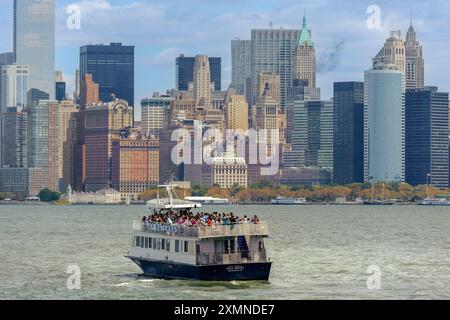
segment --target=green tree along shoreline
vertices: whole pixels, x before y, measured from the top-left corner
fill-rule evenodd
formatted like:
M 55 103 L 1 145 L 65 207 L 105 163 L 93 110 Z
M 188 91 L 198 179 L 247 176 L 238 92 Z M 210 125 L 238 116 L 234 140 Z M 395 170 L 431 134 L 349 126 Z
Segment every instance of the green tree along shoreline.
M 210 188 L 194 185 L 189 189 L 178 189 L 177 193 L 180 197 L 191 196 L 209 196 L 229 199 L 234 203 L 267 203 L 278 196 L 282 196 L 292 198 L 306 198 L 308 201 L 320 203 L 327 202 L 334 202 L 339 198 L 344 198 L 348 201 L 353 201 L 359 198 L 366 200 L 372 198 L 372 185 L 369 183 L 357 183 L 346 185 L 335 185 L 302 187 L 276 186 L 270 181 L 263 180 L 259 183 L 251 185 L 249 188 L 245 188 L 237 186 L 230 188 L 222 188 L 215 186 Z M 427 198 L 427 185 L 412 186 L 406 183 L 382 183 L 380 182 L 373 185 L 373 198 L 378 200 L 385 199 L 395 199 L 401 202 L 412 202 Z M 443 197 L 450 197 L 450 189 L 439 189 L 429 186 L 428 191 L 430 197 L 442 196 Z M 150 189 L 139 195 L 139 199 L 145 201 L 156 197 L 156 189 Z

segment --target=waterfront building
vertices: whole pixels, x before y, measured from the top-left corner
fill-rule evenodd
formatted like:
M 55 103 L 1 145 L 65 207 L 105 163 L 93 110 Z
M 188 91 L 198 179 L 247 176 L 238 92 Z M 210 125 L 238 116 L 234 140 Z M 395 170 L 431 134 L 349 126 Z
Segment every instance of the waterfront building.
M 336 184 L 341 184 L 360 183 L 364 182 L 364 82 L 334 82 L 333 112 L 334 123 L 333 136 L 333 147 L 333 182 Z
M 15 63 L 28 66 L 30 75 L 29 78 L 29 88 L 34 88 L 48 93 L 51 99 L 55 98 L 55 0 L 14 0 L 14 32 L 13 43 L 14 47 Z
M 404 79 L 402 70 L 398 70 L 396 66 L 392 65 L 379 65 L 375 68 L 365 72 L 364 97 L 364 182 L 370 182 L 384 181 L 389 182 L 400 182 L 404 181 L 405 168 L 405 136 L 404 113 L 405 109 L 404 92 Z
M 141 127 L 142 131 L 148 134 L 152 134 L 159 135 L 161 129 L 168 125 L 170 120 L 171 104 L 174 99 L 169 95 L 161 95 L 158 93 L 154 93 L 152 98 L 146 98 L 141 100 Z
M 19 200 L 23 200 L 29 196 L 37 196 L 41 190 L 45 187 L 47 182 L 45 173 L 43 168 L 22 168 L 4 167 L 0 169 L 0 192 L 12 193 L 17 196 Z
M 111 188 L 106 188 L 93 192 L 76 192 L 68 191 L 66 195 L 65 195 L 63 199 L 67 199 L 70 203 L 75 204 L 120 204 L 122 201 L 120 192 Z
M 139 194 L 158 185 L 159 181 L 159 141 L 156 137 L 147 136 L 135 131 L 132 131 L 113 139 L 112 144 L 112 187 L 119 191 L 123 200 L 131 199 L 132 200 L 137 200 Z
M 316 86 L 316 60 L 314 44 L 312 41 L 311 32 L 307 26 L 306 16 L 304 16 L 302 28 L 297 42 L 293 59 L 293 79 L 305 81 L 307 83 L 306 87 L 315 88 Z
M 29 82 L 30 74 L 28 66 L 22 65 L 15 64 L 11 65 L 4 65 L 0 67 L 1 86 L 0 88 L 2 101 L 1 99 L 0 104 L 0 112 L 6 112 L 8 108 L 14 107 L 18 107 L 22 108 L 26 106 L 27 102 L 27 93 L 29 89 Z
M 283 164 L 285 169 L 295 167 L 300 168 L 307 167 L 326 168 L 333 169 L 333 101 L 302 101 L 298 100 L 294 101 L 292 141 L 292 150 L 285 152 Z
M 27 161 L 27 113 L 24 109 L 12 108 L 8 108 L 6 113 L 0 113 L 0 167 L 4 166 L 9 167 L 20 167 L 25 168 L 28 166 Z
M 182 91 L 189 91 L 189 83 L 192 83 L 194 81 L 194 77 L 195 57 L 187 57 L 182 54 L 176 58 L 176 89 Z M 208 60 L 210 76 L 210 81 L 215 83 L 214 84 L 213 88 L 216 92 L 221 90 L 221 57 L 209 57 Z
M 111 168 L 112 142 L 113 138 L 119 136 L 122 131 L 132 127 L 133 121 L 133 111 L 131 106 L 124 100 L 117 99 L 107 103 L 100 103 L 96 105 L 90 105 L 86 107 L 85 140 L 85 158 L 85 191 L 97 191 L 111 186 Z
M 286 100 L 287 88 L 292 85 L 293 69 L 293 59 L 295 51 L 300 34 L 300 30 L 280 29 L 256 29 L 251 31 L 251 99 L 247 100 L 252 106 L 256 103 L 258 96 L 258 75 L 262 73 L 271 72 L 277 73 L 280 78 L 280 100 L 281 108 L 285 108 Z
M 405 122 L 405 166 L 406 182 L 414 186 L 428 183 L 439 188 L 447 188 L 449 184 L 448 133 L 448 119 L 449 115 L 448 102 L 449 95 L 448 92 L 438 92 L 437 87 L 426 87 L 422 89 L 412 89 L 406 91 Z
M 134 46 L 125 46 L 120 43 L 112 43 L 109 45 L 87 45 L 80 48 L 80 79 L 85 79 L 85 74 L 92 74 L 92 80 L 99 85 L 99 100 L 105 102 L 111 101 L 112 94 L 119 99 L 126 100 L 130 106 L 134 106 Z
M 246 89 L 246 81 L 251 78 L 251 40 L 244 40 L 236 39 L 231 41 L 231 52 L 232 68 L 231 85 L 236 91 L 237 95 L 245 95 Z
M 211 103 L 211 86 L 210 73 L 209 60 L 207 56 L 203 55 L 197 55 L 195 58 L 194 70 L 193 89 L 193 98 L 197 104 L 205 107 L 206 108 L 210 107 Z
M 59 108 L 61 123 L 61 136 L 62 162 L 60 168 L 61 183 L 60 188 L 61 191 L 66 189 L 69 185 L 74 187 L 75 183 L 75 158 L 76 160 L 75 153 L 77 142 L 77 122 L 79 109 L 75 103 L 71 101 L 63 101 L 59 103 Z

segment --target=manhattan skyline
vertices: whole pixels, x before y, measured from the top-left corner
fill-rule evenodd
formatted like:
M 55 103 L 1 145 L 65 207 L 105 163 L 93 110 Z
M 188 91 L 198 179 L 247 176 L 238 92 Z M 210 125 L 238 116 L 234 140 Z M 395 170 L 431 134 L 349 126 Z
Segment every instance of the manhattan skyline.
M 371 67 L 371 61 L 391 31 L 401 29 L 403 38 L 410 24 L 410 12 L 413 8 L 413 22 L 419 40 L 424 47 L 425 71 L 425 85 L 436 85 L 444 91 L 450 90 L 449 67 L 446 61 L 446 53 L 450 49 L 447 40 L 448 23 L 444 14 L 450 10 L 450 2 L 441 0 L 430 3 L 422 3 L 418 1 L 404 0 L 392 4 L 387 1 L 332 1 L 310 0 L 299 3 L 291 0 L 273 2 L 265 1 L 206 1 L 198 0 L 191 6 L 182 6 L 178 0 L 167 3 L 162 1 L 94 0 L 76 2 L 63 0 L 57 2 L 56 15 L 56 69 L 63 71 L 64 79 L 68 84 L 68 95 L 74 91 L 74 77 L 78 64 L 79 47 L 83 45 L 116 42 L 136 46 L 135 105 L 138 118 L 140 113 L 139 100 L 151 96 L 154 91 L 162 92 L 175 86 L 175 58 L 181 53 L 190 56 L 201 54 L 222 57 L 222 88 L 227 88 L 231 78 L 231 40 L 236 38 L 249 39 L 251 30 L 261 28 L 272 28 L 300 29 L 305 10 L 315 44 L 318 70 L 317 86 L 322 87 L 322 98 L 331 98 L 334 81 L 363 80 L 365 70 Z M 12 51 L 12 1 L 0 1 L 0 40 L 0 52 Z M 66 12 L 67 6 L 73 4 L 79 5 L 81 9 L 81 29 L 72 31 L 66 27 L 66 21 L 69 16 Z M 365 24 L 370 15 L 366 13 L 367 7 L 374 4 L 381 8 L 381 30 L 369 30 Z

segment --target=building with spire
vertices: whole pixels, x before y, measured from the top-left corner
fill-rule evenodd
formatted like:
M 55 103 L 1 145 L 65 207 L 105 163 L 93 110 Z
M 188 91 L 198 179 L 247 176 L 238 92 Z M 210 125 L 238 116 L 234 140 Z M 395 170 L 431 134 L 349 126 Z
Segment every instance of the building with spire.
M 210 107 L 211 99 L 211 82 L 209 61 L 208 56 L 204 55 L 197 55 L 195 58 L 194 70 L 193 89 L 193 97 L 197 105 L 201 105 L 205 107 Z
M 314 44 L 312 41 L 311 32 L 307 27 L 306 15 L 304 15 L 303 20 L 302 28 L 298 38 L 297 44 L 295 49 L 295 53 L 293 59 L 293 80 L 299 80 L 304 81 L 307 86 L 312 88 L 316 88 L 316 60 Z
M 405 77 L 406 85 L 406 89 L 419 89 L 424 87 L 424 61 L 422 53 L 422 47 L 416 38 L 416 33 L 412 23 L 412 18 L 411 23 L 406 36 L 405 47 L 406 70 Z
M 396 69 L 400 71 L 405 75 L 406 65 L 406 56 L 405 41 L 402 39 L 400 30 L 396 31 L 391 31 L 390 36 L 386 41 L 383 47 L 373 59 L 373 69 L 381 67 L 385 65 L 395 65 Z

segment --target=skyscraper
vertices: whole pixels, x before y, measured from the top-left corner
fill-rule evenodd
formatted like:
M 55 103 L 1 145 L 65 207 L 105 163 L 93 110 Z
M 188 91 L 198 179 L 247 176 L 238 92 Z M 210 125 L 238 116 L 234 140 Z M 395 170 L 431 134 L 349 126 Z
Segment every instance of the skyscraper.
M 448 118 L 449 114 L 448 101 L 449 96 L 448 92 L 438 92 L 437 87 L 426 87 L 422 89 L 412 89 L 406 91 L 405 122 L 405 160 L 406 182 L 412 185 L 426 184 L 429 183 L 434 186 L 440 188 L 447 188 L 449 183 L 448 133 Z
M 231 40 L 231 48 L 232 70 L 232 75 L 231 79 L 232 87 L 236 89 L 236 93 L 239 95 L 244 95 L 246 91 L 246 80 L 251 78 L 251 40 L 242 40 Z
M 292 150 L 285 152 L 284 163 L 284 167 L 306 167 L 333 168 L 333 101 L 306 101 L 294 100 L 293 117 Z
M 234 130 L 242 130 L 244 131 L 248 130 L 248 105 L 245 99 L 245 96 L 236 94 L 237 90 L 235 89 L 229 89 L 226 97 L 225 104 L 225 108 L 226 128 Z
M 194 70 L 193 89 L 193 97 L 197 104 L 208 108 L 211 104 L 211 82 L 210 73 L 209 60 L 207 56 L 203 55 L 197 55 L 195 58 Z
M 80 48 L 80 79 L 83 80 L 86 74 L 92 74 L 93 81 L 99 84 L 99 97 L 101 101 L 106 102 L 111 101 L 111 95 L 114 94 L 116 98 L 126 100 L 130 106 L 134 106 L 134 46 L 124 46 L 120 43 L 112 43 L 109 45 L 88 45 Z
M 411 20 L 411 24 L 408 30 L 406 37 L 405 47 L 406 59 L 406 89 L 411 89 L 422 88 L 424 85 L 424 61 L 422 53 L 422 47 L 416 39 L 416 33 L 413 26 Z
M 0 110 L 1 108 L 1 103 L 2 99 L 1 94 L 1 90 L 2 86 L 1 81 L 1 69 L 3 65 L 10 65 L 14 64 L 14 53 L 12 52 L 8 52 L 4 53 L 0 53 Z
M 29 67 L 30 77 L 29 88 L 34 88 L 48 93 L 53 100 L 55 96 L 55 0 L 14 0 L 14 48 L 15 62 L 20 65 L 25 65 Z
M 379 65 L 375 68 L 365 72 L 364 95 L 364 179 L 366 182 L 371 181 L 384 181 L 399 182 L 404 181 L 405 165 L 405 148 L 404 139 L 405 135 L 404 116 L 404 83 L 403 72 L 395 67 L 395 65 Z
M 141 121 L 142 131 L 146 133 L 159 135 L 161 129 L 167 126 L 170 120 L 170 108 L 173 97 L 166 95 L 160 95 L 155 93 L 152 98 L 146 98 L 141 100 Z
M 61 133 L 62 155 L 61 175 L 62 179 L 60 189 L 61 191 L 66 190 L 68 186 L 75 187 L 75 162 L 76 158 L 74 153 L 77 142 L 77 117 L 79 110 L 75 104 L 69 101 L 65 101 L 59 104 L 59 108 L 61 121 Z
M 6 112 L 7 108 L 16 107 L 22 107 L 26 106 L 27 102 L 27 93 L 29 89 L 29 79 L 30 75 L 28 66 L 14 64 L 12 65 L 5 65 L 0 68 L 1 85 L 0 90 L 1 91 L 0 112 Z
M 187 91 L 189 88 L 189 83 L 194 81 L 194 73 L 195 57 L 186 57 L 182 54 L 176 58 L 176 77 L 175 81 L 177 90 Z M 213 83 L 214 81 L 214 90 L 219 91 L 221 90 L 221 57 L 209 57 L 210 78 Z
M 273 72 L 278 74 L 280 78 L 280 101 L 282 109 L 284 109 L 286 102 L 287 88 L 292 85 L 293 67 L 293 58 L 295 50 L 300 34 L 300 30 L 278 29 L 257 29 L 251 31 L 251 80 L 252 84 L 251 93 L 252 91 L 250 104 L 255 104 L 258 96 L 258 74 L 269 72 Z
M 300 35 L 299 36 L 295 50 L 293 61 L 293 79 L 306 81 L 308 87 L 315 88 L 316 86 L 316 60 L 314 44 L 311 38 L 311 31 L 307 29 L 306 15 L 303 18 L 303 23 Z
M 277 73 L 273 72 L 269 73 L 270 72 L 264 72 L 266 73 L 261 73 L 257 75 L 258 90 L 258 94 L 257 96 L 258 98 L 262 96 L 265 92 L 266 88 L 270 89 L 269 90 L 268 95 L 272 97 L 276 101 L 280 104 L 280 77 Z
M 334 124 L 333 137 L 334 135 L 333 168 L 333 182 L 337 184 L 348 184 L 358 182 L 364 182 L 364 82 L 334 82 L 334 88 L 333 109 Z
M 66 83 L 65 83 L 63 78 L 62 71 L 57 70 L 56 72 L 55 91 L 55 99 L 58 101 L 62 101 L 66 99 Z
M 86 126 L 85 130 L 86 156 L 86 166 L 85 191 L 97 191 L 104 188 L 109 188 L 111 185 L 111 167 L 112 139 L 120 134 L 123 130 L 131 127 L 133 122 L 133 113 L 132 109 L 125 100 L 117 100 L 96 105 L 91 105 L 86 108 Z
M 0 166 L 17 167 L 27 168 L 27 115 L 26 111 L 15 108 L 8 108 L 7 112 L 1 113 L 0 116 Z
M 373 69 L 386 65 L 390 64 L 394 65 L 397 69 L 401 71 L 405 77 L 406 65 L 406 54 L 405 41 L 401 37 L 401 30 L 397 31 L 391 31 L 390 36 L 386 41 L 383 47 L 379 52 L 373 59 Z

